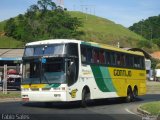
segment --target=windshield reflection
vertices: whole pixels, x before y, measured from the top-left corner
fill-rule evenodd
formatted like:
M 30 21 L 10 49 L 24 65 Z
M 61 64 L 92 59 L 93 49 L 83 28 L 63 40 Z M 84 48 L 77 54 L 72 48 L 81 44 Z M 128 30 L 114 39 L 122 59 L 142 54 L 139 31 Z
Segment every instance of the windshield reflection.
M 32 82 L 36 83 L 40 83 L 40 63 L 38 59 L 31 59 L 33 60 L 28 60 L 24 61 L 23 68 L 23 77 L 24 81 L 22 82 L 26 83 L 30 83 L 31 85 Z
M 46 84 L 57 83 L 65 83 L 66 81 L 65 66 L 64 62 L 64 58 L 45 58 L 44 62 L 42 64 L 42 59 L 34 59 L 24 60 L 23 67 L 23 83 L 26 84 L 35 84 L 42 83 Z

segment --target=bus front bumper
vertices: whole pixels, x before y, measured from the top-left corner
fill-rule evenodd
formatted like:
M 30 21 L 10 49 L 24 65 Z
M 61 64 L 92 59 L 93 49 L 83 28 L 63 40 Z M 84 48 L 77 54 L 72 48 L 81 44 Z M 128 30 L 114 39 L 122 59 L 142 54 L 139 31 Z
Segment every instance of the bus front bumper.
M 67 101 L 66 96 L 66 91 L 55 91 L 57 92 L 51 91 L 35 92 L 29 91 L 25 92 L 27 91 L 22 91 L 21 93 L 22 101 L 27 102 L 56 102 L 63 101 Z

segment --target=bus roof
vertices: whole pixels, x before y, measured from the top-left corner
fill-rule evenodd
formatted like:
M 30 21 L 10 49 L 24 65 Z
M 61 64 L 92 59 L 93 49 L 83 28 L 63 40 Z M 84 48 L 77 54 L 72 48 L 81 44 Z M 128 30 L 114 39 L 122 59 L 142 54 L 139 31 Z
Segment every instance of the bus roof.
M 77 43 L 87 45 L 96 47 L 100 48 L 107 49 L 114 51 L 126 53 L 131 54 L 143 56 L 145 55 L 141 52 L 135 51 L 130 51 L 120 48 L 105 44 L 98 43 L 92 42 L 87 42 L 79 40 L 69 39 L 48 39 L 50 40 L 45 40 L 33 42 L 27 43 L 26 46 L 39 45 L 53 44 L 57 44 L 62 43 L 62 44 L 67 43 Z
M 45 40 L 33 42 L 27 43 L 26 46 L 39 45 L 53 44 L 58 44 L 63 43 L 61 44 L 66 43 L 79 43 L 83 42 L 79 40 L 67 39 L 48 39 L 50 40 Z
M 84 42 L 82 43 L 88 45 L 102 48 L 107 49 L 114 51 L 126 53 L 131 54 L 143 56 L 145 55 L 141 52 L 137 51 L 131 51 L 120 48 L 113 46 L 105 44 L 98 43 L 92 42 Z

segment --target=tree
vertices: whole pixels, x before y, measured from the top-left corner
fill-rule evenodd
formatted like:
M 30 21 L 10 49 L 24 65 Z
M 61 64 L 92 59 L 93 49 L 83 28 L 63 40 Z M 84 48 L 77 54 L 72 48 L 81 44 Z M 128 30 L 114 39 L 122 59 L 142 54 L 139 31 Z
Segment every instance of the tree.
M 34 4 L 33 6 L 32 4 L 28 10 L 28 12 L 36 12 L 40 9 L 39 8 L 38 6 Z
M 39 6 L 44 12 L 47 11 L 48 7 L 50 7 L 51 11 L 52 10 L 56 9 L 56 5 L 53 1 L 52 3 L 52 0 L 38 0 L 37 4 L 39 5 Z
M 160 43 L 156 40 L 159 39 L 160 39 L 160 33 L 159 35 L 160 31 L 160 15 L 158 16 L 154 16 L 150 17 L 145 20 L 139 21 L 138 23 L 134 23 L 133 25 L 129 27 L 129 29 L 135 32 L 140 35 L 141 35 L 145 38 L 149 40 L 151 40 L 155 39 L 155 42 L 159 44 Z
M 15 32 L 17 26 L 16 26 L 14 18 L 10 18 L 6 23 L 5 28 L 4 26 L 4 30 L 7 36 L 14 36 L 14 32 Z
M 7 35 L 12 37 L 18 40 L 25 42 L 29 42 L 38 40 L 42 39 L 59 38 L 78 38 L 76 37 L 83 33 L 79 31 L 78 30 L 78 26 L 79 28 L 82 24 L 82 23 L 78 18 L 72 17 L 60 7 L 56 7 L 56 4 L 50 0 L 39 0 L 37 3 L 37 5 L 31 5 L 29 9 L 27 9 L 27 12 L 23 15 L 20 14 L 17 18 L 12 19 L 8 20 L 5 27 L 5 31 Z

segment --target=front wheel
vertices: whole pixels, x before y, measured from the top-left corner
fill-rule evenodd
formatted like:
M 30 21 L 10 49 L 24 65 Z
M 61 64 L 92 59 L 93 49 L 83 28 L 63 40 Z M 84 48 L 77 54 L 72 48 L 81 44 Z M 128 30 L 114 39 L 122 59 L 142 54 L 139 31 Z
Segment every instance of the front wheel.
M 126 102 L 128 103 L 132 101 L 133 101 L 133 94 L 131 89 L 129 88 L 127 91 Z
M 87 107 L 87 105 L 90 99 L 90 93 L 86 91 L 88 90 L 84 89 L 82 92 L 82 96 L 81 105 L 83 107 Z

